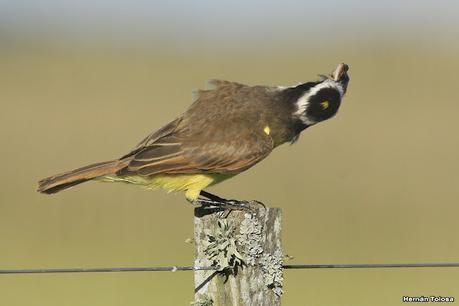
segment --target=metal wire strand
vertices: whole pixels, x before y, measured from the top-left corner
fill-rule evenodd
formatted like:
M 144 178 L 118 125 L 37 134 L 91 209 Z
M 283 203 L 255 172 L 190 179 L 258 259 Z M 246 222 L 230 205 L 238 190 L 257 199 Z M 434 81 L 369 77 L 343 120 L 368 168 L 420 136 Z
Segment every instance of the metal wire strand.
M 161 267 L 135 267 L 89 268 L 53 268 L 31 269 L 4 269 L 0 270 L 0 274 L 28 274 L 51 273 L 94 273 L 117 272 L 154 272 L 167 271 L 171 272 L 182 271 L 214 271 L 219 269 L 216 267 L 204 267 L 182 266 L 163 266 Z M 380 268 L 444 268 L 459 267 L 459 262 L 455 262 L 453 263 L 406 263 L 384 264 L 298 264 L 284 265 L 283 269 L 336 269 L 363 268 L 367 269 Z

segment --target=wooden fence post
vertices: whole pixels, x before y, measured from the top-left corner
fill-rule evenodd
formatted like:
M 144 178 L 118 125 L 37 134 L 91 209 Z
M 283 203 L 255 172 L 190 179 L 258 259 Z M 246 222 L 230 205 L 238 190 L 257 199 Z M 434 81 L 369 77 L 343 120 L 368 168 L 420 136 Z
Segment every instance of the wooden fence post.
M 282 294 L 283 275 L 282 264 L 283 255 L 281 245 L 281 210 L 277 208 L 261 208 L 249 213 L 245 211 L 232 211 L 225 218 L 216 213 L 206 214 L 202 208 L 195 208 L 195 243 L 196 247 L 195 260 L 195 267 L 217 266 L 219 271 L 195 271 L 195 305 L 204 306 L 235 306 L 280 305 L 280 298 Z

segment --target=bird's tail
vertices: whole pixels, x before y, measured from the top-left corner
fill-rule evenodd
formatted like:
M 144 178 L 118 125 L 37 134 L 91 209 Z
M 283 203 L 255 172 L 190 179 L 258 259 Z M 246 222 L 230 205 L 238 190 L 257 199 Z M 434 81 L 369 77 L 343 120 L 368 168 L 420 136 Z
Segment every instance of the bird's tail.
M 114 161 L 109 161 L 93 164 L 70 171 L 59 174 L 43 179 L 38 182 L 38 192 L 48 194 L 52 194 L 79 184 L 99 177 L 115 173 L 127 165 L 127 161 L 123 160 L 112 160 Z

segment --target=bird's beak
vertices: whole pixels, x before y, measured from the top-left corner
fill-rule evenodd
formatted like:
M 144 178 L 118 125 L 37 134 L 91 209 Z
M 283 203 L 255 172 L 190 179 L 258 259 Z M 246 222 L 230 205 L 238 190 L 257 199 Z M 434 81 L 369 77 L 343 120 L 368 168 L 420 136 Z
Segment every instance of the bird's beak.
M 343 63 L 340 63 L 335 70 L 331 73 L 330 78 L 337 82 L 343 81 L 341 80 L 346 77 L 344 76 L 347 76 L 347 71 L 349 70 L 349 66 Z

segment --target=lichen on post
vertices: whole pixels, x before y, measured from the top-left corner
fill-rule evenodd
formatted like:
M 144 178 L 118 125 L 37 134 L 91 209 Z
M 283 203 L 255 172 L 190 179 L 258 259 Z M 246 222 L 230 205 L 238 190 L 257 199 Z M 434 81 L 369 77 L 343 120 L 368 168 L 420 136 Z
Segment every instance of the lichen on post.
M 202 209 L 198 208 L 195 211 L 195 241 L 196 247 L 195 266 L 199 267 L 208 266 L 215 266 L 217 271 L 195 271 L 195 302 L 197 306 L 202 301 L 211 301 L 211 305 L 280 305 L 280 298 L 282 294 L 283 275 L 282 264 L 281 231 L 281 210 L 277 208 L 261 208 L 251 211 L 233 211 L 223 218 L 218 213 L 203 214 Z

